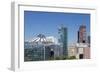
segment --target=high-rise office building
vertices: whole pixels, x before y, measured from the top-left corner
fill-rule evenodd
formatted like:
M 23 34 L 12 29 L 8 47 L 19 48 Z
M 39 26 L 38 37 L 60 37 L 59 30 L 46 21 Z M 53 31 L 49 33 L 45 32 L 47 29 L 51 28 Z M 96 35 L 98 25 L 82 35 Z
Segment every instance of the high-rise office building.
M 86 36 L 86 26 L 85 25 L 81 25 L 79 28 L 78 33 L 78 43 L 86 43 L 87 42 L 86 39 L 87 41 Z
M 59 42 L 62 48 L 62 54 L 63 56 L 67 56 L 68 54 L 68 52 L 67 43 L 68 45 L 67 40 L 67 27 L 65 27 L 62 25 L 58 30 L 59 38 Z
M 79 44 L 79 30 L 77 34 L 78 34 L 77 38 L 78 37 L 77 43 L 78 42 Z
M 87 37 L 87 42 L 89 45 L 90 48 L 91 39 L 90 41 L 90 36 Z

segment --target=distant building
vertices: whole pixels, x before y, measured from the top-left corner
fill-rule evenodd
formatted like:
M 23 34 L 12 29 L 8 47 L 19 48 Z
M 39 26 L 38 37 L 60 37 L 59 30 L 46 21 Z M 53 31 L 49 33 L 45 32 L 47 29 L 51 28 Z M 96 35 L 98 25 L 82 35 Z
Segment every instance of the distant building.
M 76 58 L 79 59 L 90 59 L 90 47 L 88 47 L 88 44 L 81 43 L 77 43 L 76 45 L 77 49 L 77 53 Z
M 76 44 L 70 44 L 70 46 L 68 48 L 68 55 L 69 57 L 74 56 L 76 57 L 77 53 L 77 49 Z
M 87 37 L 87 42 L 89 45 L 90 48 L 91 39 L 90 41 L 90 36 Z
M 68 55 L 69 57 L 74 56 L 77 58 L 75 59 L 90 59 L 90 46 L 89 48 L 87 43 L 79 43 L 69 46 L 68 53 L 70 54 Z
M 78 33 L 78 43 L 86 43 L 87 38 L 86 40 L 87 37 L 86 36 L 86 26 L 85 25 L 81 25 L 79 28 Z
M 47 42 L 49 43 L 58 44 L 58 40 L 53 36 L 49 36 L 47 37 L 46 38 Z
M 77 41 L 79 44 L 79 37 L 80 39 L 79 35 L 80 37 L 79 32 L 78 30 L 77 35 L 78 33 L 77 37 Z
M 52 36 L 46 37 L 46 36 L 42 34 L 38 34 L 40 35 L 36 35 L 38 36 L 34 38 L 30 41 L 24 42 L 24 61 L 35 61 L 48 60 L 52 59 L 53 60 L 57 57 L 61 57 L 59 56 L 63 53 L 61 53 L 61 49 L 60 45 L 58 45 L 57 39 Z
M 62 56 L 67 56 L 68 54 L 68 48 L 67 43 L 68 45 L 67 36 L 67 27 L 65 27 L 62 25 L 58 30 L 59 37 L 59 41 L 60 45 L 62 48 Z
M 86 26 L 85 25 L 81 25 L 79 28 L 77 36 L 78 36 L 77 45 L 76 43 L 77 53 L 76 58 L 81 59 L 90 59 L 90 45 L 89 47 L 90 42 L 90 38 L 89 35 L 87 39 L 86 30 Z

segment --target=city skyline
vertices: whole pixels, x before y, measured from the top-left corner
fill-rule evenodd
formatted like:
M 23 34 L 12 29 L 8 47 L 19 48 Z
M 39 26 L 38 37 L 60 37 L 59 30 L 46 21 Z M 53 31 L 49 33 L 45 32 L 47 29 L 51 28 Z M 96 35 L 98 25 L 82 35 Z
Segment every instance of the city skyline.
M 68 43 L 76 43 L 77 41 L 77 32 L 79 28 L 80 25 L 84 24 L 86 27 L 87 36 L 88 35 L 90 35 L 90 14 L 76 13 L 68 13 L 52 12 L 41 12 L 37 11 L 39 12 L 35 11 L 24 11 L 24 36 L 25 40 L 29 40 L 33 38 L 35 35 L 40 34 L 44 34 L 46 36 L 53 36 L 58 39 L 58 29 L 61 25 L 62 24 L 66 27 L 68 28 Z

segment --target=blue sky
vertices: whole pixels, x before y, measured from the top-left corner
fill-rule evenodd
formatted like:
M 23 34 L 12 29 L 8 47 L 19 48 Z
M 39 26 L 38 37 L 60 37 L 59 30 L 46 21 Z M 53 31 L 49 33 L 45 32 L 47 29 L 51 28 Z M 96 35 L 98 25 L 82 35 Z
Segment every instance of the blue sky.
M 66 13 L 50 12 L 44 12 L 28 11 L 24 11 L 24 36 L 25 40 L 29 40 L 31 39 L 38 34 L 42 33 L 43 34 L 46 36 L 53 36 L 57 38 L 58 36 L 58 29 L 61 25 L 62 24 L 68 28 L 68 41 L 69 43 L 73 43 L 77 41 L 77 32 L 79 28 L 80 25 L 85 24 L 86 26 L 87 35 L 90 35 L 90 14 L 86 14 L 74 13 Z

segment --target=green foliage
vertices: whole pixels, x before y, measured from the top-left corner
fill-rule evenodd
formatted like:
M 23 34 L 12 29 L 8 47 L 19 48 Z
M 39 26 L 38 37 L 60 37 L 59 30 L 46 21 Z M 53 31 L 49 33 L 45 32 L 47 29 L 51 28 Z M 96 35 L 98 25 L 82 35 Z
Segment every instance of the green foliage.
M 67 56 L 63 56 L 62 59 L 63 60 L 65 60 L 69 58 Z
M 49 60 L 72 60 L 77 58 L 74 56 L 69 56 L 71 57 L 65 56 L 58 56 L 60 57 L 57 57 L 53 58 L 55 57 L 50 57 Z
M 50 57 L 49 60 L 54 60 L 54 57 Z
M 55 60 L 60 60 L 61 58 L 60 57 L 56 57 Z
M 76 57 L 74 56 L 70 56 L 69 59 L 76 59 Z

